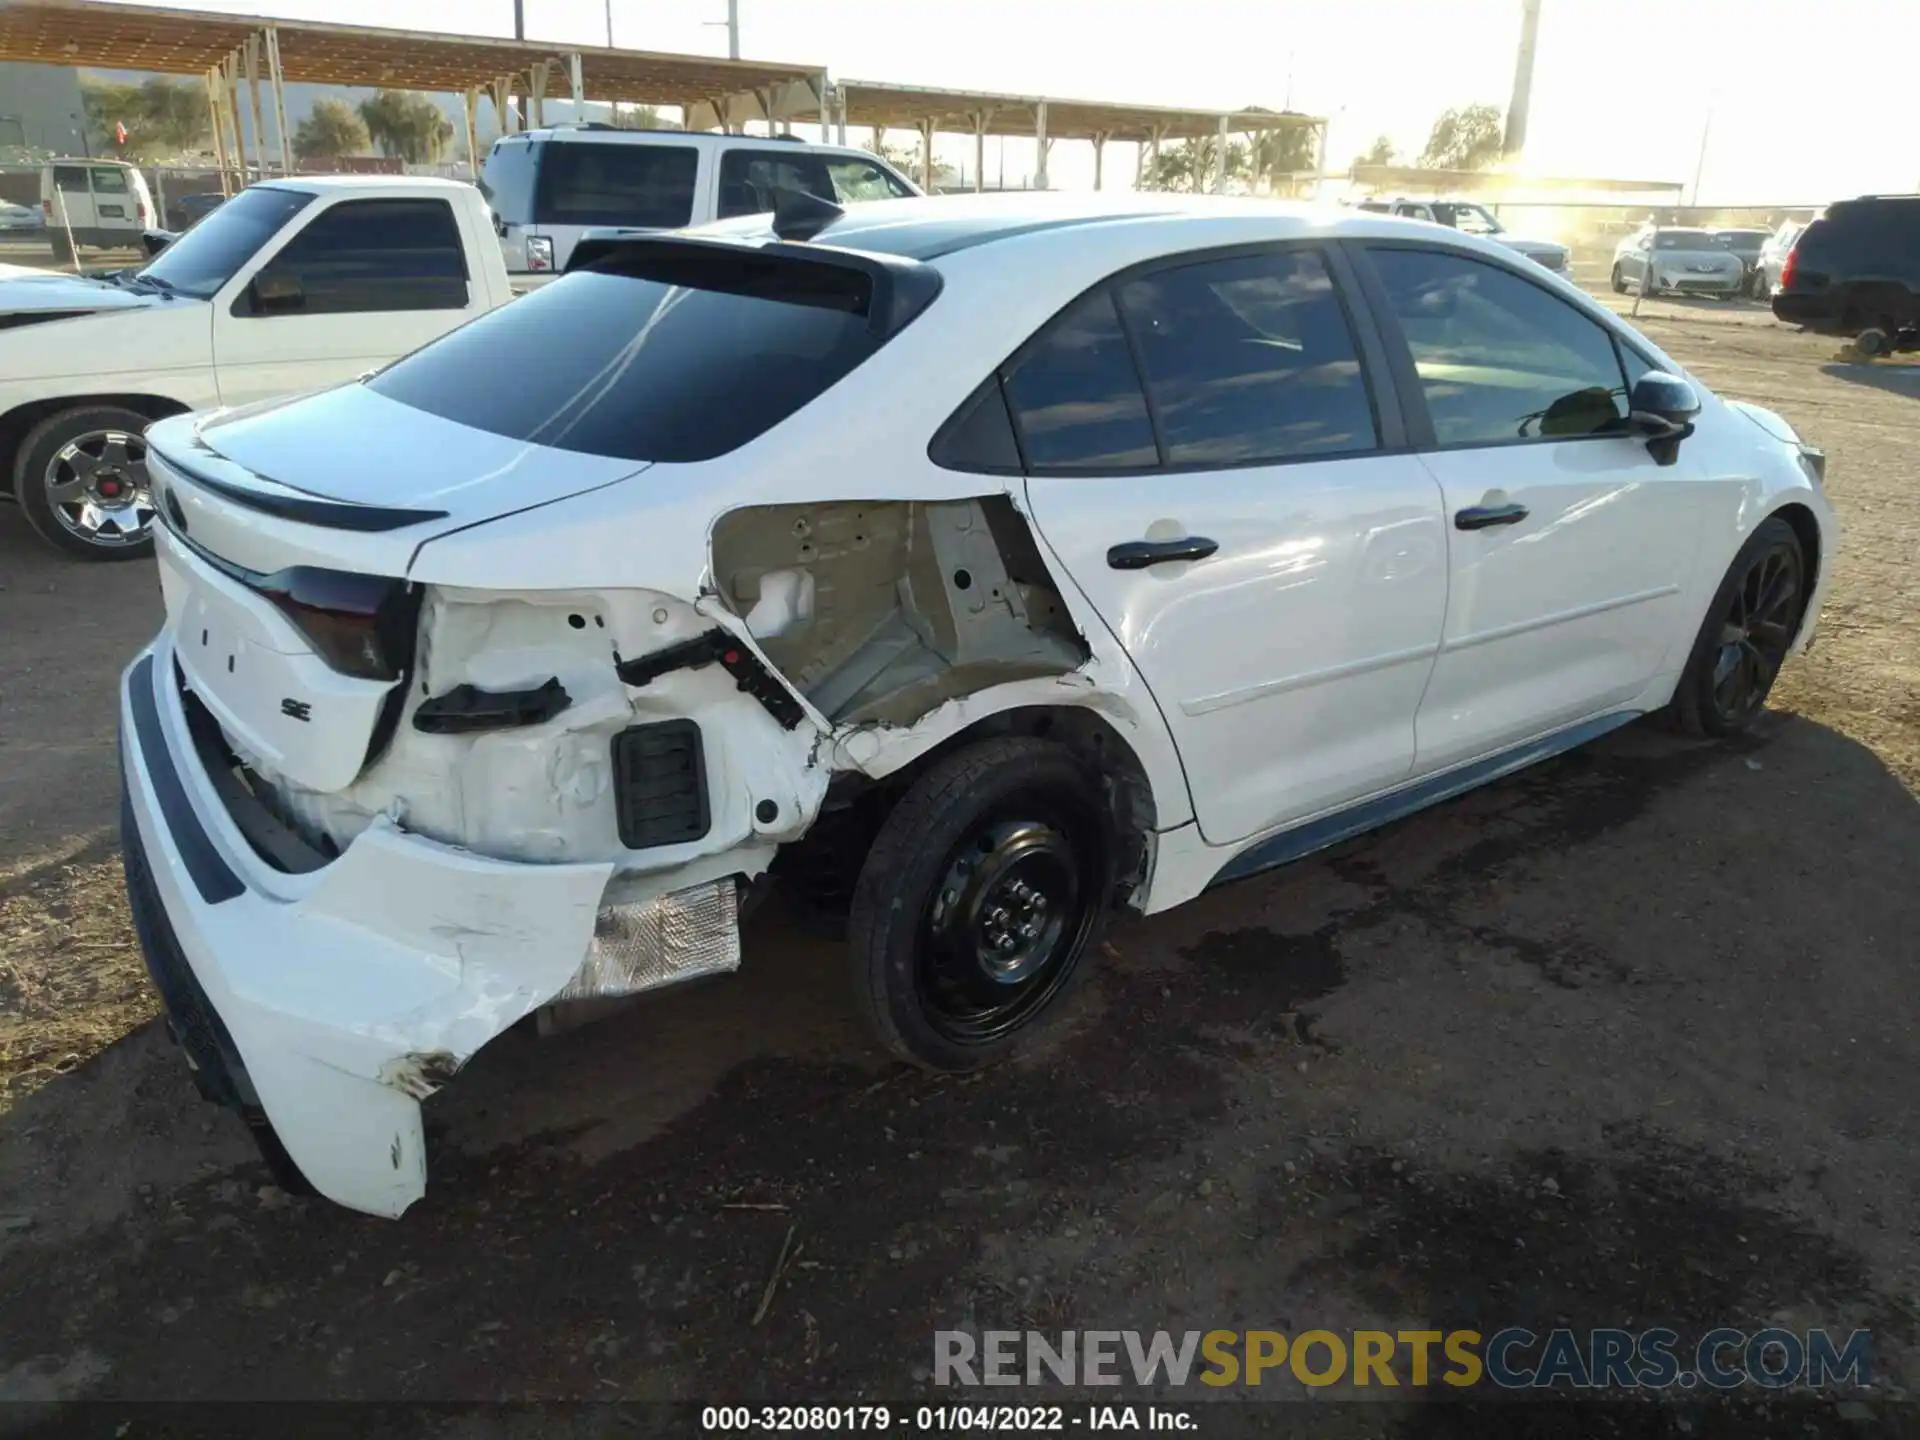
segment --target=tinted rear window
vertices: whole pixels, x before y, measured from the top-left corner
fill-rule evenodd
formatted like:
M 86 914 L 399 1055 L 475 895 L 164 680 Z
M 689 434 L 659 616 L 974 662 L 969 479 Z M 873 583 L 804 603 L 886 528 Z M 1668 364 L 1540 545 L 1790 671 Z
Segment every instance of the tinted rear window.
M 534 221 L 541 224 L 670 228 L 682 227 L 691 221 L 699 153 L 692 146 L 621 143 L 606 144 L 567 142 L 541 146 Z
M 479 182 L 479 188 L 494 212 L 503 221 L 516 224 L 528 224 L 533 217 L 534 192 L 540 146 L 527 140 L 502 140 L 495 143 L 488 155 Z
M 613 273 L 582 271 L 535 291 L 402 359 L 367 382 L 376 393 L 459 424 L 542 446 L 638 461 L 691 462 L 713 458 L 746 444 L 813 400 L 872 354 L 879 344 L 870 334 L 861 293 L 842 286 L 836 294 L 816 289 L 812 304 L 764 298 L 773 285 L 766 274 L 745 274 L 739 287 L 759 294 L 695 288 Z

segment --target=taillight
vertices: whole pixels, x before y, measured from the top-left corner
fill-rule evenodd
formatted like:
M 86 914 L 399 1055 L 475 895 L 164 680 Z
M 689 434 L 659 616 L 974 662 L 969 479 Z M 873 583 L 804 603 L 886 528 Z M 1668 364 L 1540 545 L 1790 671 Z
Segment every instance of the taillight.
M 46 220 L 51 221 L 53 214 L 53 208 L 51 200 L 43 200 L 42 205 L 43 215 Z
M 340 673 L 366 679 L 391 681 L 400 678 L 410 663 L 420 594 L 400 580 L 310 567 L 294 567 L 248 580 L 251 587 L 283 612 L 329 666 Z
M 532 272 L 551 272 L 554 267 L 553 243 L 550 237 L 538 236 L 528 236 L 525 243 L 528 270 Z
M 1798 250 L 1797 245 L 1788 251 L 1782 266 L 1780 277 L 1780 285 L 1783 289 L 1791 287 L 1796 273 Z
M 136 201 L 136 215 L 138 222 L 144 225 L 147 219 L 148 212 L 147 207 L 144 201 Z

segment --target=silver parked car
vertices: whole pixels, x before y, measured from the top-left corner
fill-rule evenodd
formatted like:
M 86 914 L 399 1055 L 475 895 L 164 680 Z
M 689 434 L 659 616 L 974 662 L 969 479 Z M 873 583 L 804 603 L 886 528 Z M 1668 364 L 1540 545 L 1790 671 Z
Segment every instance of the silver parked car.
M 1746 267 L 1738 256 L 1727 249 L 1712 231 L 1690 228 L 1656 228 L 1650 223 L 1621 241 L 1615 253 L 1611 276 L 1612 290 L 1624 294 L 1631 285 L 1643 288 L 1643 294 L 1654 295 L 1664 292 L 1738 297 L 1746 287 Z M 1651 281 L 1643 285 L 1650 269 Z
M 1806 222 L 1789 220 L 1782 223 L 1763 246 L 1749 279 L 1751 292 L 1755 298 L 1767 300 L 1780 283 L 1782 270 L 1789 254 L 1806 228 Z

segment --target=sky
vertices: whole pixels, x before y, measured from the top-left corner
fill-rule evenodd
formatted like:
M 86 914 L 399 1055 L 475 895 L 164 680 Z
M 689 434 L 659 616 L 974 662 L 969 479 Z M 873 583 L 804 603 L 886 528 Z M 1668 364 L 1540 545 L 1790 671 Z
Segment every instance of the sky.
M 742 57 L 826 68 L 837 78 L 1202 108 L 1285 107 L 1330 116 L 1328 165 L 1343 166 L 1385 133 L 1405 158 L 1418 153 L 1435 116 L 1447 107 L 1485 101 L 1506 108 L 1520 30 L 1519 0 L 857 0 L 739 0 Z M 1694 182 L 1703 204 L 1809 205 L 1860 192 L 1920 189 L 1920 131 L 1900 80 L 1869 81 L 1864 56 L 1920 53 L 1920 0 L 1543 0 L 1525 169 L 1540 173 Z M 197 0 L 190 8 L 418 29 L 512 35 L 513 0 Z M 614 41 L 623 47 L 725 55 L 726 0 L 610 0 Z M 529 38 L 606 44 L 609 0 L 523 0 Z M 1091 146 L 1057 141 L 1048 169 L 1056 189 L 1092 185 Z M 1031 142 L 1005 141 L 1008 179 L 1032 169 Z M 955 136 L 935 148 L 940 160 L 972 166 L 972 139 Z M 1108 184 L 1131 181 L 1131 147 L 1108 148 Z M 988 172 L 996 173 L 996 142 L 988 142 Z

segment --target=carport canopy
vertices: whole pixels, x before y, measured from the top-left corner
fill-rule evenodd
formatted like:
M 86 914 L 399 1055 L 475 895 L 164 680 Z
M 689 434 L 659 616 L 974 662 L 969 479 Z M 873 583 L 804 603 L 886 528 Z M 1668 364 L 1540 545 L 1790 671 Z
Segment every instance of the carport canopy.
M 1162 142 L 1305 130 L 1317 131 L 1324 151 L 1325 122 L 1322 117 L 1258 107 L 1193 109 L 1003 93 L 962 91 L 848 79 L 833 86 L 834 116 L 842 144 L 848 128 L 913 129 L 923 135 L 922 160 L 931 178 L 931 137 L 938 133 L 968 133 L 976 138 L 976 159 L 986 136 L 1032 136 L 1036 143 L 1037 181 L 1045 186 L 1047 149 L 1057 139 L 1086 140 L 1095 146 L 1096 188 L 1100 183 L 1102 151 L 1109 140 L 1141 145 L 1143 153 L 1157 153 Z M 1222 178 L 1216 165 L 1215 185 Z
M 824 66 L 736 60 L 568 44 L 355 26 L 77 0 L 12 0 L 0 6 L 0 60 L 206 76 L 271 31 L 276 39 L 281 80 L 450 93 L 486 91 L 506 83 L 513 94 L 542 96 L 554 69 L 552 93 L 573 93 L 587 100 L 712 107 L 722 123 L 819 115 Z

